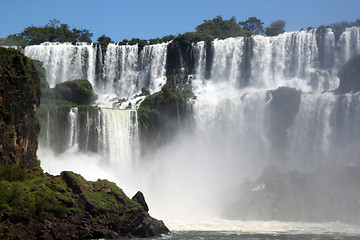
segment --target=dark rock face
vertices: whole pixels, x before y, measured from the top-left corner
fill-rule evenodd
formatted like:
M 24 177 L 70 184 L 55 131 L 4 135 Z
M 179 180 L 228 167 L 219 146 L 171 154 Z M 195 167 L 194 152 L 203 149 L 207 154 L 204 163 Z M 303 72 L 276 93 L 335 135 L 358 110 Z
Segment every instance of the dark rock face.
M 341 94 L 346 93 L 355 93 L 360 91 L 360 55 L 359 55 L 355 57 L 354 57 L 347 62 L 341 69 L 338 74 L 339 80 L 340 78 L 340 83 L 338 89 L 334 91 Z
M 36 152 L 38 144 L 37 137 L 40 130 L 40 126 L 35 116 L 36 109 L 39 106 L 41 93 L 40 88 L 40 80 L 36 70 L 31 60 L 15 49 L 0 48 L 0 165 L 11 164 L 16 164 L 26 168 L 34 168 L 37 163 Z
M 284 87 L 280 87 L 280 88 L 273 90 L 267 92 L 267 96 L 269 103 L 269 109 L 268 113 L 270 117 L 269 128 L 270 133 L 272 141 L 271 140 L 272 147 L 279 150 L 276 152 L 282 153 L 286 146 L 288 138 L 287 130 L 293 122 L 295 116 L 299 109 L 301 101 L 301 91 L 292 88 Z M 274 156 L 280 159 L 283 157 L 281 156 Z
M 52 176 L 39 170 L 24 172 L 24 170 L 14 168 L 19 173 L 15 176 L 3 174 L 7 171 L 0 171 L 0 180 L 5 181 L 0 186 L 1 192 L 3 184 L 15 180 L 19 181 L 19 188 L 24 192 L 15 201 L 9 200 L 6 204 L 15 210 L 0 209 L 0 239 L 92 239 L 126 237 L 153 237 L 170 232 L 163 222 L 151 217 L 147 211 L 137 202 L 128 198 L 121 189 L 113 183 L 106 180 L 99 180 L 95 182 L 87 181 L 79 175 L 71 172 L 62 172 L 60 176 Z M 44 196 L 33 202 L 28 201 L 35 196 Z M 23 207 L 28 207 L 31 211 L 23 215 Z M 4 203 L 0 199 L 0 204 Z
M 132 200 L 136 201 L 137 202 L 143 207 L 146 212 L 150 211 L 149 210 L 148 206 L 146 202 L 143 194 L 141 194 L 143 193 L 139 191 L 133 196 Z

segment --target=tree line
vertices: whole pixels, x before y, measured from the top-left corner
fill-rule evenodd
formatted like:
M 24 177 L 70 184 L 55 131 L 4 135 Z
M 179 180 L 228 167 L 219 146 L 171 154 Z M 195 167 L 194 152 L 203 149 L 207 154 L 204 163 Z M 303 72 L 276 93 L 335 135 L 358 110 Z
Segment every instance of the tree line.
M 271 23 L 268 27 L 264 27 L 264 23 L 259 19 L 255 17 L 249 17 L 247 20 L 238 22 L 234 16 L 228 20 L 222 18 L 222 16 L 218 16 L 210 20 L 204 20 L 204 22 L 196 27 L 194 32 L 187 32 L 176 36 L 172 35 L 168 35 L 162 38 L 159 38 L 147 40 L 136 38 L 129 40 L 125 39 L 118 44 L 138 44 L 141 48 L 148 44 L 153 44 L 170 41 L 176 39 L 180 42 L 192 42 L 212 40 L 217 38 L 222 39 L 230 37 L 248 36 L 255 35 L 276 36 L 285 32 L 286 21 L 282 20 L 278 20 Z M 24 29 L 21 33 L 9 35 L 7 38 L 0 38 L 0 45 L 14 45 L 18 46 L 35 45 L 45 42 L 69 42 L 73 43 L 78 42 L 86 42 L 91 43 L 93 35 L 88 29 L 82 29 L 72 28 L 68 25 L 63 23 L 56 19 L 51 19 L 45 26 L 41 27 L 30 26 Z M 355 22 L 350 23 L 346 22 L 336 23 L 329 26 L 334 28 L 336 30 L 342 30 L 346 27 L 356 26 L 360 26 L 360 19 Z M 113 42 L 111 38 L 102 34 L 97 40 L 97 43 L 105 46 Z

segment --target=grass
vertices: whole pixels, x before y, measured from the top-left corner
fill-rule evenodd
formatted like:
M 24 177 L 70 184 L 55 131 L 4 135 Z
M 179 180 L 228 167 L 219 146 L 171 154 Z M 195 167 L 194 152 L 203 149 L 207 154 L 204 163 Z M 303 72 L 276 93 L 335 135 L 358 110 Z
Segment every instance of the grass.
M 20 222 L 25 223 L 29 223 L 33 221 L 43 221 L 49 213 L 59 218 L 66 217 L 73 214 L 83 214 L 87 210 L 92 215 L 102 220 L 106 220 L 108 218 L 117 217 L 141 210 L 142 207 L 137 203 L 126 196 L 122 190 L 113 183 L 106 180 L 99 180 L 95 182 L 87 181 L 81 176 L 71 172 L 66 172 L 67 178 L 71 180 L 71 184 L 64 180 L 64 173 L 60 176 L 52 176 L 43 172 L 40 168 L 33 170 L 26 170 L 16 165 L 5 165 L 0 168 L 0 216 L 6 216 L 14 223 Z M 89 206 L 91 210 L 78 207 L 81 201 L 85 202 L 85 206 Z

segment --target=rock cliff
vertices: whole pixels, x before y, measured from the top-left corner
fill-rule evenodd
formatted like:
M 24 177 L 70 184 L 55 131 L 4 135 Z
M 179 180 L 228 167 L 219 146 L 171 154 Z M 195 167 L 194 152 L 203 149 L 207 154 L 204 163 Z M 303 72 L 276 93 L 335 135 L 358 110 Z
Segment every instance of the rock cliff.
M 40 125 L 35 116 L 36 109 L 39 106 L 41 93 L 40 88 L 40 80 L 32 61 L 16 50 L 8 48 L 0 48 L 0 139 L 0 165 L 9 164 L 16 164 L 26 168 L 34 168 L 37 163 L 36 152 L 38 144 L 37 137 L 40 129 Z
M 82 239 L 128 237 L 149 237 L 158 236 L 169 232 L 163 222 L 155 219 L 149 215 L 147 205 L 142 194 L 138 193 L 134 200 L 127 197 L 122 190 L 113 183 L 106 180 L 99 180 L 95 182 L 87 181 L 79 175 L 71 172 L 64 172 L 59 176 L 53 176 L 43 172 L 38 165 L 36 156 L 37 146 L 37 137 L 40 127 L 35 114 L 40 102 L 40 79 L 33 62 L 17 50 L 4 48 L 0 48 L 0 129 L 1 133 L 0 138 L 0 239 Z M 88 90 L 91 86 L 85 86 Z

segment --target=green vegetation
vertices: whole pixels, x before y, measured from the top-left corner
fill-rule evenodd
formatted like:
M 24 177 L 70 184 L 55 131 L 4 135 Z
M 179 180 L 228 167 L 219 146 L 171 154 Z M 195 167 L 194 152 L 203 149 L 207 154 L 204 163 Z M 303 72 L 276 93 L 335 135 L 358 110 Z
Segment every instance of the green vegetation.
M 28 223 L 35 220 L 43 220 L 46 213 L 53 213 L 55 216 L 60 217 L 66 216 L 68 213 L 81 211 L 74 207 L 75 197 L 73 193 L 67 187 L 65 183 L 62 179 L 50 176 L 43 173 L 40 169 L 30 170 L 25 170 L 16 165 L 7 165 L 0 167 L 0 211 L 1 215 L 7 215 L 11 222 L 18 223 L 16 222 Z
M 224 20 L 221 16 L 217 16 L 217 17 L 211 20 L 203 21 L 205 22 L 201 24 L 196 27 L 196 33 L 199 37 L 204 38 L 203 40 L 213 39 L 218 38 L 222 39 L 230 37 L 245 36 L 247 35 L 248 31 L 244 29 L 241 28 L 239 24 L 237 24 L 235 17 L 233 17 L 229 20 Z
M 97 40 L 98 43 L 104 48 L 106 48 L 109 43 L 113 43 L 113 42 L 110 37 L 104 36 L 106 35 L 101 35 Z
M 265 30 L 267 36 L 276 36 L 280 34 L 285 32 L 285 30 L 286 22 L 282 20 L 278 20 L 270 24 L 270 27 L 267 27 Z
M 85 105 L 93 103 L 96 99 L 97 97 L 92 88 L 92 87 L 91 83 L 87 80 L 81 79 L 76 79 L 78 80 L 68 81 L 56 85 L 54 89 L 55 99 L 60 99 L 68 101 L 72 103 L 78 104 L 81 105 Z
M 122 190 L 113 183 L 106 180 L 99 180 L 95 182 L 87 181 L 79 175 L 71 172 L 62 172 L 60 176 L 53 176 L 46 174 L 39 168 L 32 170 L 25 170 L 16 165 L 6 165 L 0 167 L 0 216 L 7 216 L 12 223 L 24 223 L 43 222 L 47 217 L 50 214 L 58 218 L 66 218 L 70 215 L 76 215 L 80 217 L 87 211 L 99 220 L 108 222 L 112 221 L 116 218 L 136 212 L 142 211 L 141 205 L 127 197 Z
M 62 23 L 56 19 L 51 19 L 46 25 L 42 27 L 38 27 L 32 26 L 25 28 L 23 32 L 16 34 L 10 35 L 6 38 L 0 39 L 0 45 L 10 46 L 13 45 L 19 46 L 34 45 L 39 44 L 45 42 L 73 42 L 71 43 L 80 42 L 87 42 L 92 43 L 91 38 L 93 35 L 89 30 L 85 29 L 75 29 L 77 28 L 70 29 L 69 25 Z
M 39 104 L 41 95 L 40 86 L 40 80 L 32 61 L 15 49 L 0 48 L 0 129 L 1 133 L 0 138 L 0 164 L 4 164 L 17 163 L 24 167 L 31 168 L 36 167 L 36 160 L 37 136 L 40 127 L 39 123 L 35 117 L 35 110 Z
M 139 125 L 143 142 L 150 142 L 146 140 L 152 140 L 157 139 L 159 143 L 166 141 L 167 137 L 173 135 L 174 133 L 181 125 L 186 123 L 190 112 L 191 112 L 191 105 L 189 102 L 190 99 L 195 99 L 196 97 L 191 88 L 191 81 L 179 75 L 168 76 L 167 82 L 163 87 L 161 91 L 148 96 L 140 105 L 138 110 L 139 116 Z
M 239 24 L 243 29 L 247 30 L 250 34 L 254 34 L 261 35 L 265 33 L 263 26 L 264 23 L 259 19 L 255 17 L 249 17 L 248 20 L 247 20 L 243 22 L 239 22 Z

